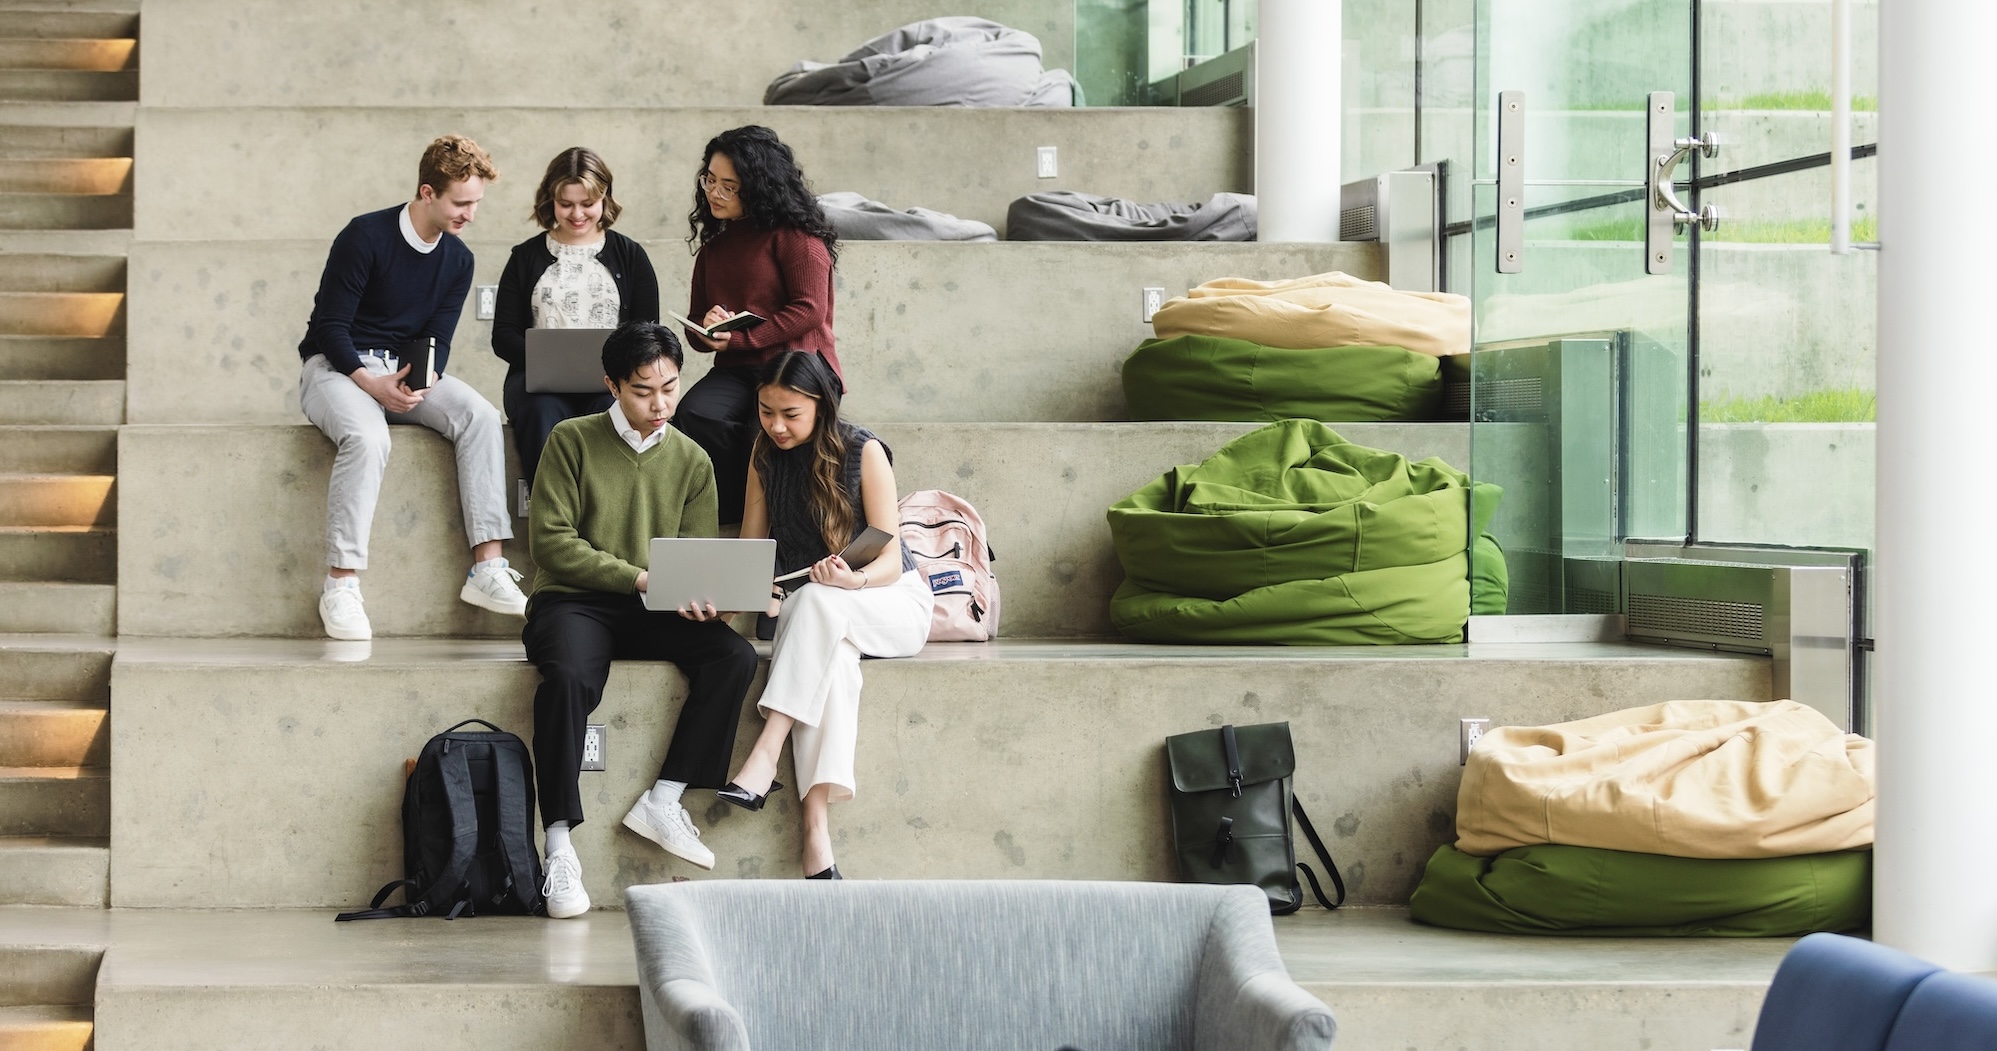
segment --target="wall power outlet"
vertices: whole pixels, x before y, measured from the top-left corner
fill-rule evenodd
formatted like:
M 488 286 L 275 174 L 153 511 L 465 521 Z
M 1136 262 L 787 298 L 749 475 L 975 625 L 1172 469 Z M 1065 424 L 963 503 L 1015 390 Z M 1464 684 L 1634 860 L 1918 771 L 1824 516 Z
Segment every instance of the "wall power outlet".
M 1461 718 L 1459 729 L 1460 734 L 1459 739 L 1460 748 L 1459 765 L 1467 765 L 1468 755 L 1481 738 L 1490 728 L 1491 722 L 1489 718 Z

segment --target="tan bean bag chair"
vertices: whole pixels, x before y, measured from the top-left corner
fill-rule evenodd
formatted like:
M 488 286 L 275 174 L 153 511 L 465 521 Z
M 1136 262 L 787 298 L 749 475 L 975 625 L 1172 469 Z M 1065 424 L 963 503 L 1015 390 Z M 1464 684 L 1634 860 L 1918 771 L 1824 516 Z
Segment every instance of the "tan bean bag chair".
M 1458 794 L 1458 849 L 1473 855 L 1494 855 L 1519 846 L 1555 844 L 1694 858 L 1765 858 L 1868 848 L 1874 837 L 1874 752 L 1871 740 L 1843 733 L 1823 715 L 1794 701 L 1761 702 L 1686 700 L 1635 708 L 1554 726 L 1498 728 L 1486 734 L 1471 753 Z
M 1353 346 L 1395 346 L 1438 357 L 1470 351 L 1470 301 L 1461 295 L 1396 291 L 1384 283 L 1360 280 L 1344 273 L 1333 272 L 1289 281 L 1265 282 L 1230 277 L 1210 281 L 1166 302 L 1153 316 L 1154 332 L 1160 340 L 1186 335 L 1216 336 L 1285 349 L 1302 349 Z

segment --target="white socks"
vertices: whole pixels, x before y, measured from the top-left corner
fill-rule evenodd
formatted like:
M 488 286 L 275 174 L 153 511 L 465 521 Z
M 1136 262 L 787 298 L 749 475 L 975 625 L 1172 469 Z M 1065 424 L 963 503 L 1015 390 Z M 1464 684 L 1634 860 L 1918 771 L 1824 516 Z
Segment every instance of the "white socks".
M 346 588 L 358 591 L 359 587 L 358 576 L 337 577 L 328 575 L 325 579 L 322 591 L 331 591 L 337 588 Z
M 476 561 L 470 571 L 468 571 L 468 577 L 472 576 L 479 570 L 491 566 L 495 566 L 504 567 L 509 566 L 508 560 L 502 556 L 497 558 L 480 561 Z
M 572 850 L 568 821 L 559 821 L 547 826 L 545 830 L 545 844 L 544 855 L 551 857 L 557 853 Z
M 678 802 L 682 797 L 688 783 L 661 779 L 656 781 L 648 793 L 649 798 L 657 804 L 664 805 Z

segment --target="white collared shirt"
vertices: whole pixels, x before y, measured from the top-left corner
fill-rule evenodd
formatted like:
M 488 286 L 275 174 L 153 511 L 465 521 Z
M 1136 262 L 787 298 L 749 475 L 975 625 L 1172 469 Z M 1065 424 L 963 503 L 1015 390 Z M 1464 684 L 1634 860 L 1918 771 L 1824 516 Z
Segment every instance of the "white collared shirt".
M 636 452 L 641 454 L 657 444 L 662 440 L 667 429 L 664 425 L 647 436 L 641 437 L 637 429 L 631 425 L 622 411 L 620 404 L 614 401 L 607 412 L 617 432 Z
M 410 217 L 410 205 L 406 204 L 398 213 L 399 227 L 406 242 L 419 253 L 428 254 L 436 249 L 441 242 L 441 233 L 436 241 L 425 242 L 419 236 Z

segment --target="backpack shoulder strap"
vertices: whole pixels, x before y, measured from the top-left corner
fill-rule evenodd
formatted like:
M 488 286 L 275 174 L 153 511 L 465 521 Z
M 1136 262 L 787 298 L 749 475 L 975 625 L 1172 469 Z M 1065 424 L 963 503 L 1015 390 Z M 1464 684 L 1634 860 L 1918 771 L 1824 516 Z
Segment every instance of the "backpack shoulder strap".
M 476 855 L 478 835 L 476 804 L 471 780 L 466 745 L 460 741 L 454 749 L 448 741 L 439 757 L 438 767 L 445 802 L 451 819 L 452 845 L 448 861 L 432 886 L 426 889 L 421 915 L 444 902 L 455 898 L 466 883 L 466 875 Z
M 415 903 L 409 900 L 410 896 L 418 894 L 421 890 L 413 880 L 401 879 L 388 883 L 373 896 L 369 909 L 340 913 L 335 916 L 335 922 L 404 917 L 420 914 L 413 911 Z M 405 888 L 405 905 L 384 908 L 383 904 L 398 888 Z
M 1323 865 L 1336 891 L 1336 901 L 1327 900 L 1315 874 L 1307 864 L 1298 863 L 1320 904 L 1327 909 L 1336 909 L 1346 901 L 1347 890 L 1337 867 L 1299 801 L 1292 795 L 1290 800 L 1291 810 L 1305 834 L 1314 852 Z
M 536 915 L 542 911 L 540 880 L 533 834 L 535 812 L 530 759 L 524 744 L 515 738 L 497 743 L 494 749 L 498 794 L 497 819 L 499 823 L 498 836 L 511 885 L 511 896 Z

